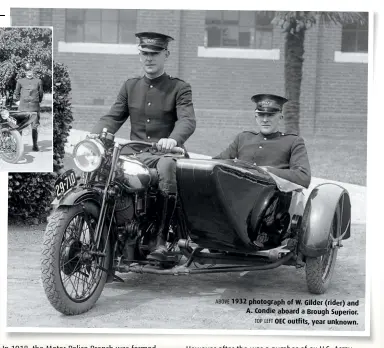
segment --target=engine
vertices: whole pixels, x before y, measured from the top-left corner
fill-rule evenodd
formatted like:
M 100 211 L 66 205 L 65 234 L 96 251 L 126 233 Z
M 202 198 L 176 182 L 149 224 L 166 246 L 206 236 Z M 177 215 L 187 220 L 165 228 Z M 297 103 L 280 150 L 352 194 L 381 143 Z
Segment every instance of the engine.
M 118 254 L 122 255 L 126 262 L 130 263 L 130 260 L 137 260 L 144 259 L 146 251 L 149 249 L 149 245 L 155 231 L 156 221 L 155 210 L 151 208 L 156 204 L 156 200 L 155 195 L 152 195 L 147 192 L 131 194 L 127 193 L 117 198 L 115 210 L 115 214 L 118 232 Z

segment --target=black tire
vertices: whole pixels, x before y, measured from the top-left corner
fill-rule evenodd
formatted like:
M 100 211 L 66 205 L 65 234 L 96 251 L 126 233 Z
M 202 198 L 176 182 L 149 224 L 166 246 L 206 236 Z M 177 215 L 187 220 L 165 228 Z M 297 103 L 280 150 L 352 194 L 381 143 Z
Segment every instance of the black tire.
M 306 280 L 308 289 L 310 293 L 317 294 L 322 294 L 326 292 L 330 285 L 334 271 L 335 266 L 338 252 L 338 247 L 333 246 L 332 235 L 335 239 L 338 235 L 338 226 L 340 210 L 339 207 L 336 210 L 331 226 L 331 230 L 328 239 L 328 248 L 327 252 L 323 255 L 318 257 L 306 257 Z
M 88 255 L 84 250 L 88 247 L 86 243 L 80 241 L 83 234 L 83 228 L 80 232 L 78 236 L 66 238 L 67 234 L 66 232 L 72 222 L 78 218 L 81 222 L 82 226 L 88 227 L 88 235 L 89 229 L 88 225 L 83 218 L 83 210 L 81 206 L 73 206 L 71 207 L 59 207 L 50 217 L 44 236 L 41 264 L 42 278 L 43 286 L 47 297 L 53 307 L 58 311 L 66 315 L 77 315 L 86 312 L 92 308 L 100 296 L 106 282 L 107 277 L 107 273 L 96 266 L 97 265 L 107 270 L 111 259 L 110 244 L 106 239 L 105 230 L 102 239 L 102 247 L 106 244 L 105 253 L 105 257 L 96 256 L 90 257 L 91 265 L 95 262 L 95 266 L 91 266 L 86 264 L 86 262 L 81 262 L 81 258 Z M 66 287 L 68 284 L 74 288 L 74 283 L 79 284 L 82 276 L 84 281 L 91 277 L 91 272 L 95 279 L 87 294 L 81 297 L 75 288 L 75 298 L 71 295 Z M 97 207 L 88 212 L 93 218 L 92 226 L 96 228 L 98 213 Z M 66 281 L 65 276 L 69 279 L 70 283 L 65 284 Z M 66 256 L 68 257 L 67 262 L 64 262 Z M 69 278 L 74 277 L 74 282 Z M 84 286 L 82 295 L 84 294 Z
M 5 162 L 14 164 L 18 162 L 23 155 L 24 149 L 22 138 L 19 132 L 15 130 L 1 129 L 1 133 L 2 144 L 0 150 L 0 158 Z

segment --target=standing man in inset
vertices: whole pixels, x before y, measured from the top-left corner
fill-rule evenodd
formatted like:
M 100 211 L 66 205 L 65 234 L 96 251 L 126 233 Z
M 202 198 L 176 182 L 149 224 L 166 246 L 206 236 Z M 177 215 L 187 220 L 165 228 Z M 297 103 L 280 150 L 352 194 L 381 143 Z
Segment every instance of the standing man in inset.
M 18 111 L 25 112 L 36 112 L 37 116 L 36 120 L 32 124 L 32 129 L 33 151 L 39 151 L 39 148 L 37 144 L 38 140 L 38 127 L 40 123 L 40 104 L 43 99 L 43 85 L 41 80 L 34 77 L 33 69 L 32 64 L 28 63 L 25 65 L 26 77 L 18 80 L 17 83 L 14 95 L 15 100 L 20 100 L 17 102 L 18 106 Z
M 131 130 L 130 139 L 157 143 L 157 153 L 145 152 L 138 154 L 137 158 L 150 167 L 157 168 L 159 176 L 159 187 L 160 191 L 158 209 L 161 217 L 157 233 L 157 242 L 155 248 L 147 258 L 162 261 L 167 260 L 166 242 L 171 219 L 175 208 L 177 191 L 176 178 L 176 161 L 171 157 L 164 157 L 164 152 L 176 146 L 182 146 L 195 130 L 196 126 L 195 115 L 192 100 L 192 93 L 190 84 L 165 73 L 164 69 L 165 63 L 169 57 L 168 43 L 174 39 L 170 36 L 153 32 L 142 32 L 135 35 L 140 39 L 139 48 L 139 56 L 145 75 L 141 77 L 128 79 L 121 88 L 115 102 L 107 115 L 103 116 L 93 129 L 91 133 L 98 134 L 105 128 L 111 133 L 116 133 L 130 116 Z

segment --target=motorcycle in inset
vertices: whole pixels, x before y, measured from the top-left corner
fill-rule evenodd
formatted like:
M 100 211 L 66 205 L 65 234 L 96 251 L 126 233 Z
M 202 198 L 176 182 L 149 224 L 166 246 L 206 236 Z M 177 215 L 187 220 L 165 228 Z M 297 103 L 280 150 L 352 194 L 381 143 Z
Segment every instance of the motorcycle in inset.
M 24 152 L 24 146 L 22 140 L 21 131 L 33 123 L 37 116 L 37 112 L 28 112 L 10 111 L 5 108 L 5 98 L 0 99 L 0 159 L 6 162 L 14 164 L 20 160 Z
M 58 178 L 55 184 L 54 210 L 49 219 L 44 236 L 41 264 L 43 286 L 47 297 L 54 308 L 65 315 L 81 314 L 91 309 L 101 294 L 106 282 L 123 281 L 117 274 L 131 272 L 162 275 L 189 275 L 207 273 L 266 270 L 285 265 L 306 268 L 306 281 L 309 292 L 316 294 L 324 293 L 330 285 L 338 250 L 344 240 L 350 238 L 351 205 L 348 191 L 341 186 L 329 183 L 316 186 L 305 202 L 303 190 L 265 171 L 257 165 L 237 160 L 196 159 L 189 156 L 185 149 L 175 147 L 170 155 L 176 158 L 177 189 L 178 193 L 176 208 L 168 233 L 167 243 L 168 259 L 160 262 L 146 258 L 155 247 L 160 217 L 156 208 L 159 198 L 157 170 L 146 166 L 136 158 L 136 153 L 155 148 L 155 144 L 134 140 L 120 145 L 105 128 L 100 135 L 83 140 L 76 145 L 73 154 L 75 164 L 82 173 L 80 177 L 72 168 Z M 122 151 L 128 148 L 132 150 L 127 156 Z

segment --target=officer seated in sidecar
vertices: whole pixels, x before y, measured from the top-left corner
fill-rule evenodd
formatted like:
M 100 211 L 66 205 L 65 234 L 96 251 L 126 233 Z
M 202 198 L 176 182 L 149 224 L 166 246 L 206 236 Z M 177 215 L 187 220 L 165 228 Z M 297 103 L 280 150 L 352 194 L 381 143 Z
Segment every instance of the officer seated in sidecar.
M 257 94 L 250 99 L 256 103 L 255 116 L 260 131 L 245 131 L 237 135 L 234 141 L 223 151 L 213 159 L 235 159 L 247 162 L 264 170 L 272 177 L 281 193 L 279 199 L 274 200 L 265 213 L 264 223 L 264 233 L 259 233 L 254 243 L 262 249 L 269 244 L 275 245 L 272 236 L 276 233 L 277 226 L 289 224 L 288 219 L 284 217 L 289 209 L 300 210 L 299 205 L 303 198 L 292 195 L 293 191 L 309 188 L 311 177 L 310 166 L 306 149 L 303 138 L 295 134 L 280 133 L 279 127 L 283 117 L 282 110 L 283 106 L 288 100 L 280 96 L 269 94 Z M 279 221 L 275 216 L 282 216 Z M 255 212 L 256 217 L 260 214 Z M 280 211 L 280 215 L 275 214 Z
M 305 188 L 309 188 L 311 177 L 310 166 L 306 149 L 303 138 L 294 134 L 281 133 L 279 130 L 280 123 L 283 118 L 282 107 L 288 100 L 280 96 L 269 94 L 260 94 L 252 96 L 251 100 L 256 103 L 255 115 L 257 124 L 260 130 L 259 132 L 251 131 L 245 131 L 237 135 L 234 141 L 230 144 L 228 148 L 213 158 L 216 159 L 237 159 L 254 164 L 269 172 L 273 178 L 279 177 L 287 181 Z

